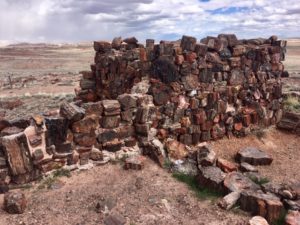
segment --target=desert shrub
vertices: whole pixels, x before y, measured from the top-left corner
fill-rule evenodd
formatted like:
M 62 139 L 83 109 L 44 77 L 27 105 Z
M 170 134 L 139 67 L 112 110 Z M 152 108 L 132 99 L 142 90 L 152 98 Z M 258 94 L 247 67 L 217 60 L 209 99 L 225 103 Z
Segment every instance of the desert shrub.
M 284 101 L 284 109 L 288 111 L 293 111 L 300 112 L 300 102 L 299 98 L 295 96 L 289 95 L 289 97 L 288 95 Z

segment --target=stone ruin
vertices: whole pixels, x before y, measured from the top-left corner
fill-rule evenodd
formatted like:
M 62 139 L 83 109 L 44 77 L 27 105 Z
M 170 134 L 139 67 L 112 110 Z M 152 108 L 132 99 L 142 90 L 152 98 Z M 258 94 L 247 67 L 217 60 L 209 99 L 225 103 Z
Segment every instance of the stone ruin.
M 200 143 L 234 135 L 243 136 L 260 127 L 278 123 L 282 116 L 282 89 L 281 78 L 289 75 L 281 61 L 285 60 L 286 42 L 273 36 L 268 39 L 258 39 L 238 40 L 234 34 L 221 34 L 216 37 L 207 37 L 198 42 L 195 37 L 184 36 L 178 41 L 161 41 L 158 45 L 151 39 L 146 40 L 146 46 L 139 44 L 137 38 L 114 38 L 112 42 L 94 41 L 95 57 L 90 71 L 83 71 L 79 87 L 75 89 L 76 97 L 73 103 L 62 103 L 59 110 L 34 116 L 29 120 L 22 119 L 11 121 L 0 119 L 0 192 L 7 191 L 10 183 L 23 184 L 34 180 L 51 170 L 73 165 L 85 165 L 91 161 L 101 163 L 112 154 L 122 156 L 131 154 L 136 157 L 125 161 L 125 169 L 140 169 L 144 166 L 139 155 L 147 155 L 162 166 L 167 162 L 181 166 L 181 170 L 198 175 L 200 184 L 228 195 L 219 204 L 224 208 L 230 208 L 240 199 L 241 208 L 263 216 L 272 221 L 279 217 L 284 206 L 279 197 L 272 193 L 266 192 L 239 172 L 237 167 L 222 159 L 216 160 L 215 154 Z M 256 170 L 248 164 L 249 160 L 241 160 L 241 170 L 250 171 Z M 295 193 L 291 191 L 290 200 L 296 200 Z

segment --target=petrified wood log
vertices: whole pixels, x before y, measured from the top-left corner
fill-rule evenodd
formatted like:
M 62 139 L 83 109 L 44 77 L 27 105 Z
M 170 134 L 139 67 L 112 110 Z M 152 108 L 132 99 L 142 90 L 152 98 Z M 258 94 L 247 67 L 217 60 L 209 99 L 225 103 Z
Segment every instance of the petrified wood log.
M 29 147 L 27 143 L 27 139 L 24 133 L 22 132 L 20 133 L 3 137 L 2 142 L 7 159 L 10 171 L 13 176 L 20 176 L 28 174 L 32 172 L 33 170 L 33 164 L 29 149 Z
M 45 124 L 47 129 L 46 134 L 46 143 L 47 147 L 53 145 L 57 146 L 65 142 L 67 138 L 67 134 L 69 123 L 70 122 L 66 119 L 62 117 L 47 117 L 49 118 L 45 118 Z
M 264 193 L 261 191 L 245 190 L 241 192 L 240 205 L 243 210 L 252 212 L 256 215 L 259 215 L 265 218 L 270 222 L 272 223 L 280 217 L 282 213 L 284 208 L 282 203 L 278 197 L 270 193 Z
M 79 107 L 73 103 L 69 103 L 65 102 L 61 104 L 60 109 L 60 115 L 66 118 L 72 122 L 78 121 L 78 120 L 82 119 L 85 113 L 85 110 L 83 108 Z

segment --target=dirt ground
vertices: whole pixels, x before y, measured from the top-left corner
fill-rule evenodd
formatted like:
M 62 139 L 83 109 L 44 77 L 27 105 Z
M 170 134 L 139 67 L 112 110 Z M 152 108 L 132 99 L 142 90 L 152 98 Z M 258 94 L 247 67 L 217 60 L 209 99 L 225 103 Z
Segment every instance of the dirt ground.
M 225 138 L 217 141 L 211 142 L 212 147 L 220 157 L 234 161 L 234 157 L 238 150 L 244 147 L 252 146 L 259 148 L 268 153 L 273 157 L 273 163 L 269 166 L 257 166 L 258 170 L 263 176 L 276 183 L 285 183 L 292 180 L 300 180 L 300 175 L 299 171 L 300 167 L 300 137 L 296 135 L 280 131 L 275 128 L 277 127 L 271 127 L 261 131 L 262 135 L 258 137 L 254 134 L 243 138 L 233 138 L 229 140 Z
M 33 188 L 25 191 L 29 199 L 29 205 L 25 213 L 20 215 L 8 215 L 4 211 L 0 210 L 0 224 L 53 225 L 95 225 L 103 224 L 103 217 L 106 215 L 96 210 L 97 203 L 105 202 L 112 208 L 110 213 L 116 212 L 124 216 L 127 220 L 129 224 L 161 225 L 168 224 L 213 225 L 238 225 L 247 220 L 248 216 L 243 213 L 227 212 L 218 208 L 216 201 L 208 200 L 198 200 L 185 184 L 177 181 L 165 170 L 159 167 L 151 161 L 147 159 L 145 169 L 141 171 L 127 171 L 122 168 L 120 164 L 99 166 L 89 170 L 81 172 L 74 171 L 71 178 L 63 178 L 61 179 L 65 184 L 62 188 L 54 190 L 36 190 Z
M 234 225 L 242 224 L 249 219 L 249 215 L 238 210 L 224 211 L 218 208 L 215 200 L 199 200 L 185 184 L 177 181 L 165 170 L 159 167 L 151 161 L 147 159 L 145 169 L 141 171 L 124 171 L 120 164 L 99 166 L 85 171 L 74 171 L 70 178 L 65 177 L 59 178 L 63 185 L 58 185 L 57 189 L 38 189 L 39 183 L 23 190 L 28 198 L 28 207 L 23 215 L 9 215 L 0 208 L 0 225 L 23 225 L 58 224 L 79 225 L 102 224 L 105 213 L 96 210 L 96 206 L 106 202 L 111 208 L 110 212 L 117 212 L 127 218 L 128 224 L 161 224 Z M 67 99 L 71 101 L 74 96 L 74 86 L 78 85 L 79 77 L 79 71 L 89 69 L 89 65 L 93 60 L 94 51 L 89 43 L 82 45 L 53 46 L 35 45 L 22 45 L 0 48 L 0 101 L 21 100 L 23 104 L 11 110 L 5 109 L 0 109 L 0 114 L 10 119 L 26 116 L 57 108 L 61 102 Z M 219 156 L 233 161 L 234 155 L 241 147 L 251 146 L 258 147 L 271 154 L 274 159 L 272 165 L 258 167 L 260 172 L 269 179 L 279 183 L 294 179 L 300 180 L 300 137 L 279 131 L 274 126 L 263 131 L 262 137 L 251 135 L 244 138 L 224 139 L 210 143 Z M 289 42 L 287 57 L 285 65 L 292 77 L 283 80 L 285 91 L 300 91 L 300 40 Z M 13 83 L 11 88 L 8 78 L 10 74 Z M 4 196 L 0 195 L 0 206 Z
M 216 205 L 218 199 L 210 199 L 204 200 L 196 198 L 194 192 L 188 189 L 187 185 L 174 179 L 168 171 L 159 167 L 151 161 L 147 159 L 145 169 L 141 171 L 125 171 L 120 164 L 109 164 L 84 171 L 74 171 L 70 178 L 59 178 L 64 185 L 55 189 L 39 189 L 40 182 L 28 189 L 23 190 L 29 198 L 29 204 L 25 213 L 21 215 L 9 215 L 0 209 L 0 224 L 15 225 L 19 224 L 34 225 L 44 224 L 63 225 L 79 225 L 102 224 L 105 213 L 97 212 L 97 203 L 106 202 L 112 209 L 108 213 L 118 213 L 127 218 L 128 224 L 142 224 L 149 225 L 153 224 L 224 225 L 243 225 L 251 216 L 239 210 L 223 211 Z M 259 166 L 258 168 L 262 175 L 277 183 L 300 179 L 299 169 L 300 161 L 299 137 L 295 135 L 281 132 L 272 127 L 265 131 L 265 135 L 261 139 L 254 135 L 243 138 L 224 139 L 210 143 L 219 156 L 233 161 L 234 155 L 241 147 L 250 146 L 258 147 L 271 154 L 275 161 L 269 166 Z M 4 197 L 0 196 L 0 205 Z
M 4 47 L 0 47 L 0 101 L 13 101 L 19 98 L 24 104 L 17 108 L 12 110 L 0 109 L 0 113 L 6 111 L 6 117 L 12 119 L 25 116 L 29 116 L 58 107 L 66 96 L 69 101 L 74 97 L 74 89 L 78 84 L 80 77 L 79 71 L 90 70 L 90 65 L 93 61 L 94 53 L 91 43 L 83 43 L 76 45 L 71 45 L 67 44 L 63 45 L 27 44 L 21 44 Z

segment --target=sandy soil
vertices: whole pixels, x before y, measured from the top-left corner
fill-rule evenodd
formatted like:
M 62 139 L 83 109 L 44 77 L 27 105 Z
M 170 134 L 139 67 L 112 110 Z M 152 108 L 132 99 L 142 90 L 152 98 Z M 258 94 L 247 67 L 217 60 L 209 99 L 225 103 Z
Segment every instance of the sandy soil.
M 244 147 L 251 146 L 259 148 L 268 153 L 273 157 L 273 163 L 269 166 L 258 166 L 259 172 L 264 176 L 270 180 L 279 183 L 286 183 L 292 179 L 296 180 L 300 180 L 299 166 L 300 164 L 300 137 L 296 135 L 284 132 L 278 130 L 274 127 L 270 127 L 262 131 L 263 133 L 263 137 L 259 138 L 254 134 L 248 136 L 244 138 L 236 138 L 234 136 L 231 140 L 225 139 L 219 140 L 211 143 L 213 148 L 219 156 L 229 160 L 234 161 L 234 157 L 238 150 Z
M 107 204 L 111 210 L 107 213 L 119 213 L 127 219 L 127 224 L 135 224 L 154 225 L 158 224 L 165 225 L 183 224 L 190 225 L 241 225 L 250 218 L 244 213 L 231 211 L 229 212 L 219 209 L 215 201 L 207 200 L 200 200 L 195 197 L 193 192 L 189 190 L 185 184 L 177 181 L 167 172 L 149 160 L 147 159 L 145 169 L 141 171 L 127 171 L 122 168 L 120 164 L 113 165 L 109 164 L 91 169 L 87 171 L 79 172 L 74 171 L 71 178 L 60 178 L 65 184 L 60 189 L 52 190 L 45 189 L 41 190 L 33 188 L 25 191 L 29 199 L 28 207 L 25 213 L 20 215 L 9 215 L 1 210 L 0 213 L 0 224 L 6 225 L 15 225 L 19 224 L 34 225 L 84 225 L 103 224 L 103 219 L 105 214 L 96 210 L 97 203 L 102 204 Z
M 77 45 L 56 45 L 34 44 L 21 44 L 4 47 L 0 47 L 0 101 L 12 101 L 19 99 L 25 103 L 17 108 L 12 110 L 0 109 L 0 114 L 4 110 L 7 118 L 12 119 L 25 116 L 26 117 L 42 112 L 58 108 L 62 101 L 65 99 L 71 100 L 74 96 L 74 89 L 78 84 L 80 77 L 79 72 L 83 70 L 89 70 L 90 65 L 93 61 L 94 53 L 91 43 L 86 43 Z

